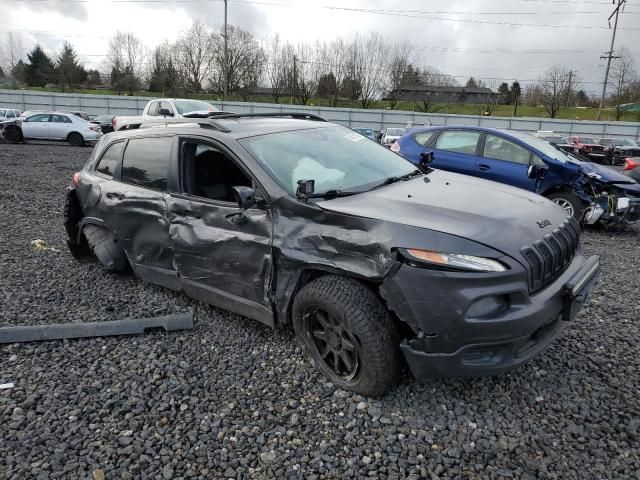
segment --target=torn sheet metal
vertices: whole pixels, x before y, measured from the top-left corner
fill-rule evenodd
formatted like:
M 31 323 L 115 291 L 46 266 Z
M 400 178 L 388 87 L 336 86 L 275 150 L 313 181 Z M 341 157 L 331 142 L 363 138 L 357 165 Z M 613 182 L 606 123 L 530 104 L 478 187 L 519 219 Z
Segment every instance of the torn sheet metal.
M 161 328 L 167 331 L 193 329 L 193 314 L 190 312 L 156 317 L 100 322 L 75 323 L 4 327 L 0 328 L 0 344 L 79 338 L 142 334 L 148 330 Z

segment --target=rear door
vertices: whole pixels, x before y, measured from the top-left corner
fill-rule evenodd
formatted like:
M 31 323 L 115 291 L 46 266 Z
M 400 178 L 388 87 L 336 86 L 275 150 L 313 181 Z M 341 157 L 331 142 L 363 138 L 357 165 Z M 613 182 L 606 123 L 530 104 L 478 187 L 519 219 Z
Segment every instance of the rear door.
M 49 138 L 49 131 L 51 114 L 36 114 L 29 117 L 22 122 L 22 130 L 24 138 L 37 139 L 44 139 Z
M 96 174 L 108 175 L 113 167 L 117 169 L 113 172 L 114 181 L 107 182 L 102 185 L 100 195 L 100 212 L 107 225 L 114 230 L 118 239 L 123 245 L 134 270 L 143 280 L 176 289 L 180 288 L 173 262 L 174 258 L 172 245 L 169 236 L 169 223 L 167 219 L 167 192 L 172 163 L 174 136 L 156 136 L 132 138 L 118 147 L 124 152 L 120 164 L 114 167 L 112 160 L 106 161 L 105 157 L 114 146 L 111 146 L 97 163 Z M 118 155 L 117 148 L 112 154 Z
M 520 145 L 504 137 L 488 133 L 483 136 L 480 146 L 482 152 L 477 163 L 478 176 L 490 180 L 511 185 L 531 191 L 535 191 L 536 185 L 536 180 L 528 177 L 528 169 L 533 157 L 532 152 Z
M 49 134 L 51 138 L 60 139 L 66 139 L 68 135 L 71 131 L 73 126 L 71 119 L 64 115 L 54 114 L 51 119 L 49 127 Z
M 271 213 L 266 203 L 241 211 L 235 200 L 232 186 L 244 186 L 256 189 L 257 195 L 265 198 L 256 182 L 237 157 L 222 145 L 208 139 L 182 138 L 180 144 L 180 193 L 172 194 L 168 200 L 168 214 L 170 222 L 170 233 L 181 284 L 186 293 L 203 301 L 272 325 L 271 285 L 273 272 L 272 243 L 272 222 Z
M 446 170 L 469 175 L 477 175 L 476 164 L 477 159 L 476 152 L 479 141 L 481 136 L 481 132 L 469 130 L 452 129 L 442 131 L 435 141 L 434 160 L 431 165 L 435 168 Z

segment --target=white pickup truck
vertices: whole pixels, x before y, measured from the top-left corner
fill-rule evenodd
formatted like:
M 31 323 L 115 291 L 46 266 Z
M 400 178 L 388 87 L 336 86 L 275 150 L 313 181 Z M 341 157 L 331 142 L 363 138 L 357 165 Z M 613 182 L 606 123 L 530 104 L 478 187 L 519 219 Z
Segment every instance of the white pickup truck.
M 218 111 L 214 106 L 204 101 L 187 99 L 176 99 L 167 98 L 163 99 L 155 99 L 148 102 L 143 111 L 141 116 L 116 116 L 112 121 L 114 132 L 133 124 L 138 124 L 142 121 L 155 119 L 163 117 L 183 118 L 191 115 L 196 116 Z

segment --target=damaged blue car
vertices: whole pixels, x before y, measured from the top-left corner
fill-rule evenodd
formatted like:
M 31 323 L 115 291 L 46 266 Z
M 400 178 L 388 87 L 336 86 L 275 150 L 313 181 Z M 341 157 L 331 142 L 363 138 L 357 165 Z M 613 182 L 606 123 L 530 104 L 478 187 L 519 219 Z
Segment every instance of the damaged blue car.
M 578 157 L 557 148 L 545 140 L 517 131 L 475 127 L 427 127 L 413 129 L 401 138 L 392 146 L 392 150 L 417 164 L 427 156 L 432 157 L 431 167 L 504 183 L 543 195 L 563 208 L 578 221 L 584 224 L 632 223 L 640 220 L 640 185 L 632 179 L 611 168 L 583 161 Z

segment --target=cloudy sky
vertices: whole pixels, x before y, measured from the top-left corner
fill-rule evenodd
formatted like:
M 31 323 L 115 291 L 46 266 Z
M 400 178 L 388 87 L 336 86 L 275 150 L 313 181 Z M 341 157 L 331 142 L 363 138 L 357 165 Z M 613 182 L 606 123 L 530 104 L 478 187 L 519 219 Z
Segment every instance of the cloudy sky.
M 435 66 L 463 83 L 470 75 L 496 81 L 519 80 L 523 83 L 536 78 L 551 65 L 560 64 L 577 71 L 586 91 L 596 92 L 603 77 L 605 61 L 599 58 L 609 47 L 611 34 L 606 21 L 613 7 L 610 0 L 450 0 L 446 2 L 428 0 L 229 0 L 229 22 L 250 31 L 262 40 L 277 34 L 291 42 L 325 40 L 377 31 L 393 43 L 407 39 L 414 44 L 417 63 Z M 186 28 L 195 17 L 217 26 L 223 23 L 224 4 L 222 0 L 0 0 L 0 46 L 4 45 L 9 32 L 20 40 L 25 54 L 35 41 L 52 50 L 58 49 L 64 40 L 71 41 L 88 67 L 98 67 L 103 62 L 108 40 L 117 30 L 134 32 L 150 48 L 165 40 L 173 41 L 181 29 Z M 640 68 L 640 0 L 628 0 L 625 12 L 621 15 L 616 46 L 629 46 Z M 0 55 L 4 64 L 7 56 L 6 46 Z

